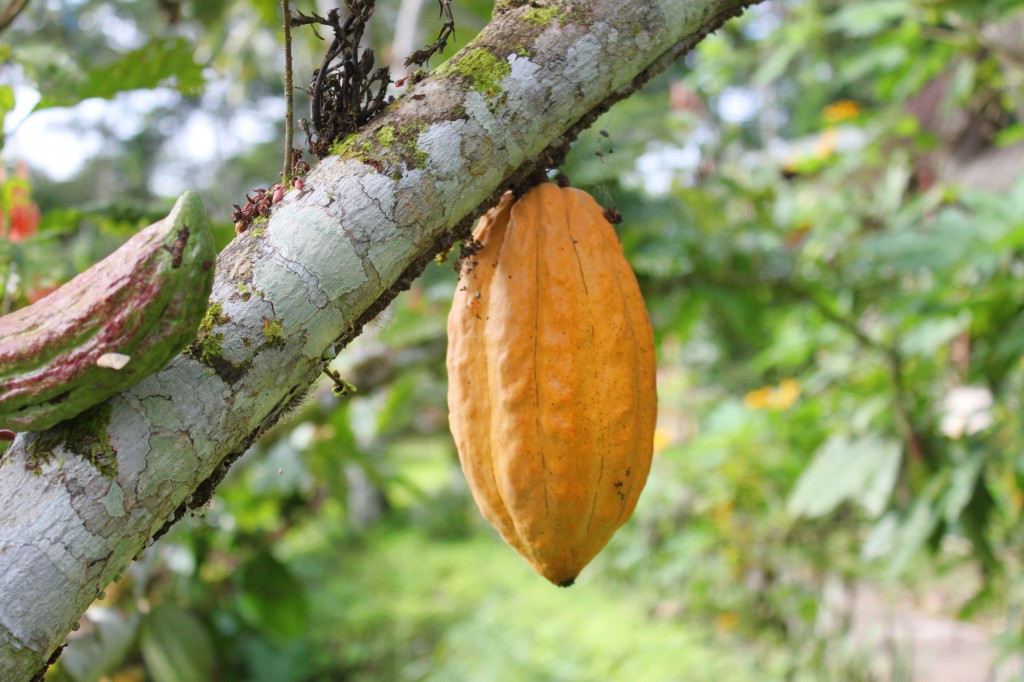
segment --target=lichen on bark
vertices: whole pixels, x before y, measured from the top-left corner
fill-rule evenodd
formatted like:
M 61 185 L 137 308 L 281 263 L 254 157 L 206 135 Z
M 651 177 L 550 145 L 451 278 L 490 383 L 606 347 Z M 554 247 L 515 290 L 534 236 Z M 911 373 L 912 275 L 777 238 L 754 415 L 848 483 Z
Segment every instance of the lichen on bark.
M 411 149 L 402 139 L 403 126 L 422 125 L 413 135 L 423 163 L 399 162 L 383 171 L 356 159 L 328 156 L 308 173 L 303 190 L 290 192 L 275 207 L 262 235 L 236 238 L 219 256 L 212 300 L 227 319 L 209 331 L 223 335 L 214 368 L 185 356 L 111 400 L 107 434 L 118 465 L 113 479 L 104 478 L 93 465 L 78 458 L 61 465 L 68 438 L 46 451 L 54 457 L 34 475 L 25 469 L 32 437 L 21 434 L 0 462 L 0 549 L 0 594 L 14 596 L 0 600 L 0 680 L 26 680 L 42 666 L 105 583 L 128 564 L 146 541 L 187 510 L 206 501 L 229 467 L 319 375 L 326 359 L 349 341 L 439 254 L 468 233 L 472 221 L 507 189 L 525 186 L 536 172 L 556 165 L 572 139 L 614 101 L 627 95 L 749 2 L 742 0 L 594 0 L 588 22 L 539 26 L 520 17 L 524 7 L 510 1 L 467 50 L 484 49 L 510 67 L 492 104 L 464 78 L 429 76 L 354 138 L 376 150 Z M 284 346 L 264 346 L 264 320 L 280 320 Z M 387 125 L 394 128 L 395 138 L 386 145 L 376 134 Z M 254 293 L 246 298 L 237 286 L 241 281 Z M 580 8 L 583 2 L 544 4 Z

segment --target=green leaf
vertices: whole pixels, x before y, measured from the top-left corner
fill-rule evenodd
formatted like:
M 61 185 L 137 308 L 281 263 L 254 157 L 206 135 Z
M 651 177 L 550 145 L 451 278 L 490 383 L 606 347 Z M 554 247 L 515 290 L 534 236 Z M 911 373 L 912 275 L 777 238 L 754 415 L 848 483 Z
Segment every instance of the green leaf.
M 883 234 L 865 243 L 865 250 L 874 257 L 879 265 L 886 265 L 908 272 L 949 270 L 964 261 L 969 254 L 972 239 L 965 235 L 961 225 L 960 230 L 953 230 L 949 224 L 941 221 L 933 224 L 930 232 L 920 232 L 908 230 Z
M 87 76 L 81 65 L 74 60 L 63 50 L 55 49 L 53 45 L 43 42 L 35 42 L 26 44 L 19 44 L 14 54 L 14 59 L 24 67 L 27 76 L 36 82 L 36 89 L 52 97 L 73 97 L 72 92 L 76 84 L 84 80 Z
M 279 26 L 282 20 L 279 12 L 280 8 L 280 3 L 276 0 L 251 0 L 251 5 L 259 14 L 264 24 L 275 26 Z
M 968 102 L 972 96 L 976 94 L 976 77 L 978 64 L 973 60 L 968 59 L 961 62 L 955 69 L 951 89 L 951 94 L 956 102 L 962 104 Z
M 201 65 L 196 63 L 193 57 L 193 46 L 183 38 L 166 38 L 148 44 L 138 49 L 125 54 L 119 59 L 109 64 L 88 70 L 83 76 L 73 80 L 64 88 L 55 91 L 47 89 L 35 110 L 58 106 L 68 106 L 89 98 L 111 99 L 120 92 L 161 87 L 171 87 L 185 94 L 194 94 L 200 91 L 204 82 Z
M 143 659 L 153 682 L 192 682 L 215 679 L 215 656 L 212 642 L 204 625 L 193 613 L 173 605 L 161 605 L 152 610 L 143 621 L 141 633 L 141 648 Z
M 296 578 L 288 568 L 269 553 L 262 552 L 246 563 L 241 575 L 240 593 L 237 600 L 239 611 L 243 617 L 251 626 L 280 640 L 286 640 L 301 636 L 309 627 L 309 605 L 304 585 Z
M 254 637 L 245 639 L 241 646 L 248 664 L 249 672 L 248 682 L 300 682 L 307 680 L 316 679 L 314 672 L 316 657 L 309 641 L 304 639 L 292 641 L 280 646 L 275 646 L 266 640 Z
M 950 485 L 943 496 L 942 503 L 944 520 L 951 524 L 956 522 L 974 494 L 985 461 L 983 457 L 975 457 L 968 460 L 953 470 L 950 479 Z
M 877 0 L 873 2 L 865 2 L 851 3 L 846 5 L 833 15 L 829 22 L 829 27 L 834 30 L 838 30 L 851 37 L 867 37 L 880 32 L 891 24 L 905 18 L 909 8 L 907 0 Z
M 0 149 L 2 149 L 3 143 L 3 126 L 5 116 L 15 107 L 15 100 L 13 88 L 5 85 L 0 85 Z
M 892 574 L 898 574 L 924 545 L 932 535 L 942 518 L 942 507 L 938 500 L 949 484 L 948 471 L 941 473 L 931 480 L 926 488 L 917 498 L 904 518 L 895 511 L 885 515 L 870 533 L 863 546 L 862 553 L 863 558 L 869 561 L 887 555 L 891 555 L 889 569 Z
M 1015 123 L 1001 130 L 995 134 L 993 140 L 996 146 L 1004 148 L 1013 146 L 1024 141 L 1024 125 L 1019 123 Z
M 753 85 L 764 86 L 778 80 L 780 76 L 786 72 L 792 62 L 803 50 L 803 46 L 795 43 L 779 45 L 757 70 L 752 78 Z
M 924 357 L 931 357 L 965 330 L 969 329 L 971 321 L 970 316 L 966 311 L 955 317 L 946 317 L 926 318 L 909 327 L 900 340 L 901 351 L 908 356 L 914 355 Z
M 841 80 L 846 83 L 854 83 L 863 79 L 873 73 L 887 73 L 904 66 L 909 56 L 908 50 L 906 46 L 896 44 L 877 48 L 873 50 L 867 51 L 855 58 L 851 59 L 842 66 L 840 70 Z
M 858 502 L 872 517 L 880 514 L 895 483 L 901 459 L 900 445 L 896 442 L 872 436 L 855 439 L 845 435 L 830 437 L 818 450 L 811 464 L 802 472 L 789 498 L 787 508 L 793 516 L 817 517 L 824 516 L 846 501 Z

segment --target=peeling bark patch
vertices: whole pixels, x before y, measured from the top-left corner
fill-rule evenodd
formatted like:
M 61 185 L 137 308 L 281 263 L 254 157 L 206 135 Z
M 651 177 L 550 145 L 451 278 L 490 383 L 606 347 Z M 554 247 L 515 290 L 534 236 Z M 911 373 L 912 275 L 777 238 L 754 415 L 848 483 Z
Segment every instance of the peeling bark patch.
M 469 123 L 462 120 L 434 124 L 422 133 L 419 139 L 420 146 L 428 153 L 427 170 L 440 180 L 454 180 L 463 173 L 467 162 L 460 154 L 461 139 Z
M 124 505 L 124 491 L 118 483 L 114 481 L 107 494 L 102 497 L 100 501 L 109 516 L 115 518 L 121 518 L 125 516 L 126 512 Z
M 396 190 L 395 223 L 414 230 L 439 213 L 438 206 L 439 202 L 437 192 L 432 190 L 426 181 L 427 171 L 418 169 L 404 175 Z
M 339 221 L 343 226 L 350 221 L 348 214 L 334 208 L 344 203 L 339 200 L 325 210 L 310 211 L 309 206 L 286 205 L 280 209 L 270 229 L 267 247 L 277 252 L 283 260 L 293 263 L 317 264 L 321 262 L 315 255 L 325 251 L 338 255 L 337 260 L 324 269 L 303 268 L 315 280 L 317 289 L 332 292 L 339 296 L 358 289 L 366 279 L 361 274 L 361 258 L 355 247 L 339 227 Z M 260 269 L 253 272 L 252 285 L 258 290 L 271 292 L 279 282 L 269 279 L 270 272 Z M 319 300 L 317 296 L 309 294 L 309 300 L 315 302 Z M 368 238 L 364 233 L 360 241 L 366 242 Z M 346 197 L 346 208 L 351 197 Z M 364 196 L 366 205 L 371 202 Z M 332 215 L 329 211 L 336 211 L 337 215 Z M 288 317 L 279 312 L 278 316 Z M 311 281 L 306 286 L 314 285 Z
M 185 226 L 177 232 L 176 240 L 170 245 L 166 245 L 162 247 L 172 255 L 172 268 L 176 269 L 181 266 L 184 251 L 187 245 L 189 237 L 189 228 Z
M 361 179 L 360 184 L 365 194 L 383 215 L 387 222 L 394 224 L 394 216 L 396 201 L 395 190 L 397 182 L 386 176 L 370 174 Z
M 264 294 L 264 298 L 274 307 L 288 307 L 302 304 L 306 312 L 294 321 L 299 323 L 313 310 L 329 305 L 330 299 L 322 287 L 318 277 L 299 262 L 286 257 L 281 252 L 272 251 L 254 266 L 253 276 L 260 281 L 265 290 L 273 293 L 271 299 L 269 294 Z M 284 313 L 284 317 L 292 317 Z
M 613 36 L 600 36 L 591 34 L 578 41 L 567 53 L 566 64 L 563 74 L 566 79 L 578 86 L 585 85 L 592 82 L 601 77 L 602 60 L 601 56 L 604 51 L 604 44 L 613 40 Z
M 240 443 L 227 454 L 215 468 L 208 478 L 198 485 L 190 500 L 183 503 L 175 513 L 175 518 L 160 529 L 154 537 L 161 535 L 184 513 L 186 507 L 191 510 L 199 510 L 209 502 L 218 486 L 234 462 L 246 452 L 281 416 L 288 403 L 283 400 L 278 406 L 278 411 L 272 411 L 262 423 L 245 437 Z M 327 363 L 322 361 L 315 364 L 301 385 L 311 386 L 318 377 Z M 371 318 L 360 317 L 359 326 L 360 332 L 363 324 Z M 350 338 L 358 336 L 357 330 Z

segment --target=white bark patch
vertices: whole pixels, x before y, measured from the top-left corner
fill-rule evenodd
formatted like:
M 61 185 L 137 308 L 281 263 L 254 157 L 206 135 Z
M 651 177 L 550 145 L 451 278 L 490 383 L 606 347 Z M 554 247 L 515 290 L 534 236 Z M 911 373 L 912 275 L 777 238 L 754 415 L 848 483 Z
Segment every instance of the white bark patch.
M 0 593 L 9 596 L 6 600 L 9 605 L 0 610 L 0 628 L 10 633 L 22 646 L 38 650 L 47 646 L 53 635 L 47 627 L 55 631 L 64 629 L 64 623 L 48 623 L 34 618 L 39 614 L 50 614 L 63 611 L 61 601 L 67 599 L 67 594 L 77 592 L 78 586 L 66 578 L 59 568 L 41 548 L 48 545 L 46 540 L 39 538 L 34 545 L 20 545 L 0 544 L 4 549 L 5 561 L 13 566 L 32 566 L 31 572 L 9 571 L 0 576 Z M 27 527 L 26 533 L 36 529 Z M 67 630 L 72 625 L 67 622 Z
M 181 418 L 174 410 L 173 402 L 169 399 L 162 396 L 154 396 L 143 400 L 144 405 L 143 410 L 153 426 L 157 428 L 177 431 L 181 429 L 183 425 Z
M 492 100 L 486 95 L 475 90 L 467 93 L 464 99 L 464 105 L 470 120 L 478 129 L 469 128 L 463 135 L 464 138 L 466 134 L 478 134 L 492 135 L 503 125 L 501 121 L 492 111 L 490 105 Z M 501 83 L 505 84 L 509 77 L 507 76 Z
M 440 215 L 442 222 L 449 222 L 453 214 L 455 196 L 461 192 L 463 178 L 467 175 L 468 162 L 461 154 L 462 137 L 468 126 L 467 121 L 457 120 L 430 125 L 418 138 L 418 147 L 428 155 L 426 167 L 433 179 L 433 185 L 440 201 Z
M 271 320 L 277 319 L 282 323 L 285 333 L 300 328 L 321 309 L 330 304 L 326 294 L 321 290 L 311 274 L 295 262 L 282 260 L 275 252 L 255 264 L 253 270 L 253 280 L 267 287 L 266 291 L 273 292 L 272 307 Z M 310 295 L 316 300 L 311 300 Z
M 179 458 L 172 460 L 168 458 L 154 457 L 147 458 L 147 467 L 140 473 L 136 488 L 136 494 L 142 498 L 158 494 L 166 498 L 190 479 L 190 472 L 195 469 L 198 461 L 191 449 L 188 441 L 179 434 L 167 432 L 150 435 L 149 444 L 153 451 L 163 452 L 178 450 Z
M 577 85 L 594 83 L 603 76 L 602 62 L 600 57 L 603 50 L 603 43 L 597 35 L 591 34 L 583 37 L 567 51 L 566 64 L 563 74 L 566 80 Z
M 331 307 L 310 320 L 305 327 L 307 335 L 305 344 L 302 348 L 302 353 L 307 356 L 315 358 L 322 354 L 327 347 L 337 339 L 341 331 L 349 324 L 340 309 Z
M 365 186 L 361 182 L 357 191 L 347 196 L 335 207 L 342 215 L 341 229 L 353 244 L 358 254 L 364 258 L 376 239 L 386 240 L 393 239 L 397 233 L 395 224 L 384 211 L 378 197 L 372 196 L 365 191 Z M 371 189 L 379 189 L 378 183 L 370 183 Z M 393 200 L 390 207 L 393 215 Z M 394 181 L 389 181 L 394 185 Z
M 137 484 L 147 465 L 147 458 L 151 454 L 150 439 L 152 431 L 152 423 L 134 410 L 127 410 L 121 413 L 112 415 L 111 426 L 108 430 L 111 447 L 118 453 L 132 453 L 131 457 L 119 457 L 118 464 L 117 481 L 133 499 L 137 496 Z M 140 448 L 141 443 L 145 446 Z M 126 399 L 125 404 L 129 404 Z
M 394 225 L 394 211 L 396 202 L 395 189 L 398 183 L 391 178 L 377 173 L 369 173 L 362 178 L 360 183 L 367 197 L 377 204 L 387 222 Z
M 287 261 L 304 265 L 303 269 L 315 279 L 315 290 L 305 297 L 312 302 L 327 301 L 319 297 L 329 291 L 336 296 L 350 292 L 360 287 L 367 279 L 362 273 L 361 260 L 355 246 L 339 228 L 337 221 L 323 212 L 297 203 L 282 208 L 268 230 L 269 246 Z M 279 280 L 276 272 L 267 280 L 268 273 L 259 274 L 254 269 L 253 286 L 260 291 L 275 292 L 275 287 L 288 284 Z M 347 203 L 347 197 L 335 197 L 337 203 Z M 321 256 L 326 253 L 332 254 L 331 260 L 327 261 Z
M 181 436 L 180 447 L 199 453 L 204 460 L 212 455 L 221 444 L 230 442 L 236 435 L 236 430 L 230 424 L 230 411 L 224 409 L 225 405 L 230 405 L 234 399 L 225 400 L 223 391 L 226 387 L 224 381 L 211 370 L 198 362 L 181 356 L 165 369 L 141 382 L 129 391 L 130 395 L 138 399 L 156 395 L 171 399 L 174 410 L 187 430 L 168 429 Z M 139 451 L 138 442 L 133 445 L 129 440 L 117 453 Z M 148 426 L 133 424 L 133 428 L 147 428 L 149 433 L 154 433 L 152 423 L 147 416 L 144 421 Z M 116 411 L 112 419 L 118 418 Z
M 655 37 L 651 32 L 644 31 L 635 36 L 634 43 L 638 52 L 648 53 L 656 44 Z
M 222 335 L 221 348 L 221 357 L 237 366 L 251 359 L 255 350 L 263 341 L 262 335 L 264 320 L 274 320 L 277 316 L 272 301 L 265 298 L 266 294 L 253 295 L 248 302 L 228 299 L 222 306 L 222 314 L 228 318 L 228 322 L 215 326 L 210 333 Z M 214 296 L 221 294 L 220 300 L 224 300 L 222 293 L 215 288 Z M 289 277 L 284 281 L 291 282 L 295 278 Z M 213 371 L 200 364 L 208 373 Z M 253 282 L 258 281 L 254 275 Z
M 469 161 L 464 171 L 485 181 L 497 184 L 509 169 L 508 163 L 513 150 L 521 156 L 524 152 L 516 143 L 510 148 L 506 145 L 496 148 L 496 144 L 504 141 L 504 136 L 495 134 L 498 129 L 503 128 L 506 124 L 491 112 L 489 98 L 478 92 L 472 91 L 466 94 L 464 102 L 466 110 L 472 123 L 463 134 L 460 149 L 460 156 Z M 471 209 L 460 202 L 452 207 L 457 214 Z
M 92 575 L 89 565 L 110 555 L 101 540 L 88 531 L 71 503 L 72 494 L 67 485 L 58 484 L 52 474 L 60 472 L 60 480 L 78 479 L 82 467 L 90 466 L 57 448 L 54 460 L 37 475 L 23 467 L 6 467 L 4 479 L 14 484 L 14 489 L 5 491 L 4 505 L 0 505 L 0 555 L 4 569 L 0 575 L 0 625 L 24 644 L 34 647 L 46 645 L 56 632 L 71 623 L 37 618 L 41 615 L 63 612 Z M 74 545 L 67 544 L 69 534 L 78 538 Z M 40 478 L 51 481 L 42 486 L 36 485 Z
M 395 218 L 396 224 L 406 229 L 415 228 L 430 220 L 439 213 L 440 209 L 437 192 L 430 188 L 430 184 L 427 180 L 428 174 L 425 169 L 413 169 L 403 175 L 396 189 L 396 197 Z
M 113 518 L 120 518 L 126 515 L 126 510 L 124 505 L 125 497 L 123 489 L 115 480 L 106 494 L 99 500 L 109 516 Z

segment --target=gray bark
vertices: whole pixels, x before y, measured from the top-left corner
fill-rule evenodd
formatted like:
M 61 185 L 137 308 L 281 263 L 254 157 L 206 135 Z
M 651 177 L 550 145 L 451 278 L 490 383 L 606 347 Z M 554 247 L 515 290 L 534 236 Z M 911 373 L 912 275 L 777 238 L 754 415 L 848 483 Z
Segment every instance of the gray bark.
M 96 596 L 168 524 L 208 497 L 228 466 L 315 380 L 326 360 L 359 331 L 363 322 L 409 280 L 504 188 L 527 170 L 545 164 L 545 150 L 558 149 L 609 102 L 625 95 L 754 0 L 571 0 L 533 4 L 553 10 L 553 16 L 518 0 L 498 0 L 493 22 L 451 62 L 457 64 L 427 78 L 346 145 L 346 152 L 326 158 L 312 169 L 302 191 L 289 192 L 266 224 L 235 239 L 219 257 L 212 301 L 222 307 L 213 329 L 203 335 L 221 342 L 205 363 L 182 355 L 165 369 L 109 400 L 110 410 L 93 411 L 42 434 L 20 434 L 0 466 L 0 680 L 27 680 L 42 667 Z M 83 443 L 109 450 L 116 460 L 116 472 L 98 470 L 83 453 Z M 484 50 L 503 67 L 483 74 L 466 66 Z

